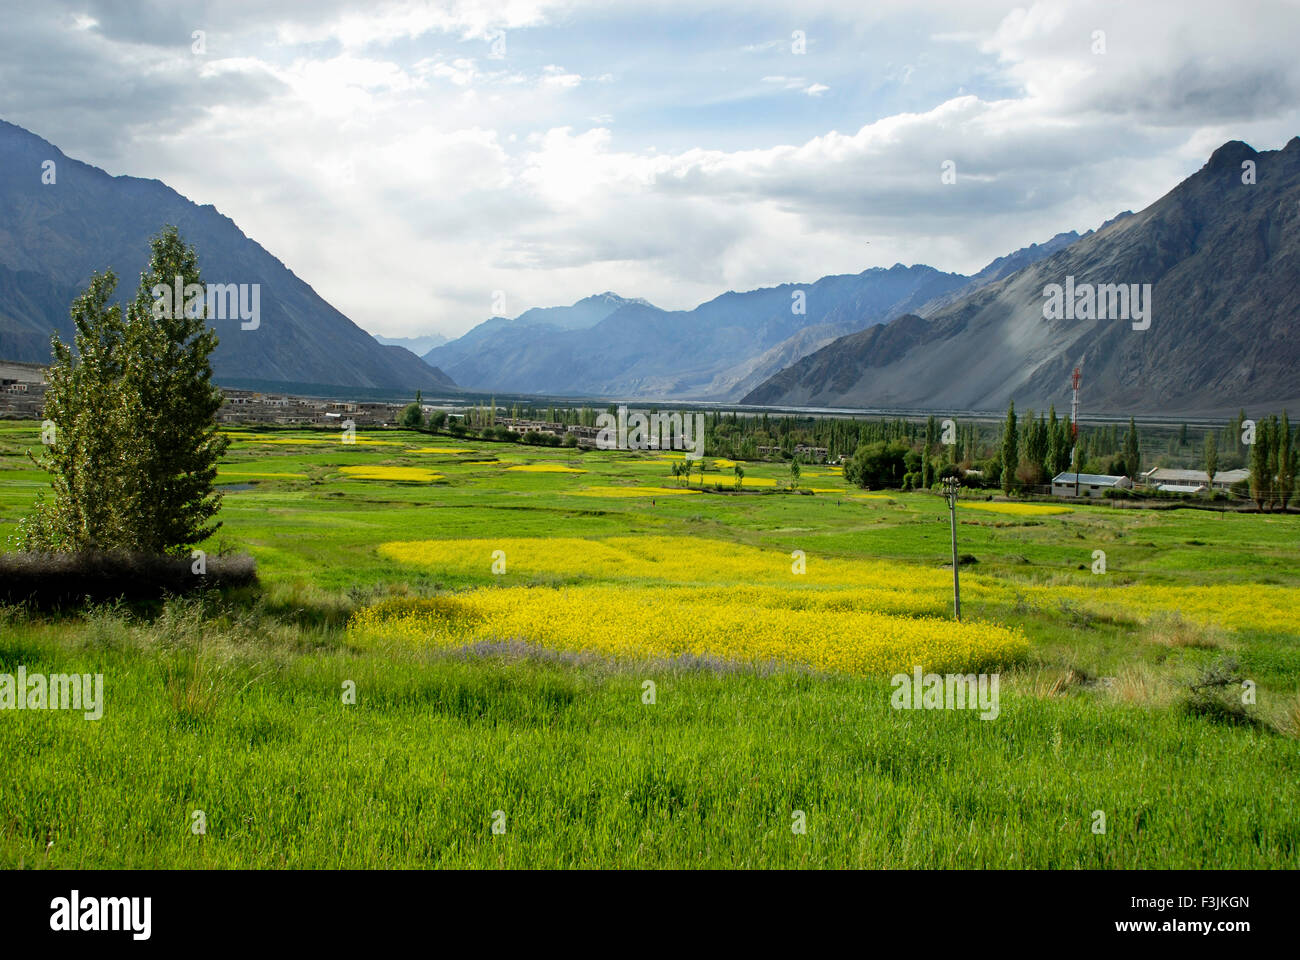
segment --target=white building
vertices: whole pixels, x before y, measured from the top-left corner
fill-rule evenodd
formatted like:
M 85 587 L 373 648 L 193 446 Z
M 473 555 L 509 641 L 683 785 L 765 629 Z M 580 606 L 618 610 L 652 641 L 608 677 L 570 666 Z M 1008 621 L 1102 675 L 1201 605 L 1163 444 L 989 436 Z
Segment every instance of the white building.
M 1200 470 L 1161 468 L 1154 468 L 1142 474 L 1142 481 L 1144 485 L 1159 489 L 1189 487 L 1211 487 L 1215 490 L 1227 491 L 1232 484 L 1248 477 L 1250 471 L 1243 469 L 1217 472 L 1211 485 L 1207 472 Z
M 1054 496 L 1065 497 L 1082 497 L 1099 498 L 1104 496 L 1106 489 L 1132 488 L 1132 482 L 1124 476 L 1081 474 L 1077 476 L 1073 473 L 1061 473 L 1052 479 L 1052 492 Z

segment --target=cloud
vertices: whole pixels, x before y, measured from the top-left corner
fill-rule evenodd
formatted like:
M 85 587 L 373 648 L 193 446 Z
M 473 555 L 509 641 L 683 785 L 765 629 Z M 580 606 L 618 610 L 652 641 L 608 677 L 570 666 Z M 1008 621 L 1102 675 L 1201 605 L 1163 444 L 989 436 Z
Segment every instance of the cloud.
M 168 5 L 137 9 L 103 0 L 49 0 L 0 34 L 0 114 L 108 171 L 162 179 L 199 203 L 213 203 L 353 319 L 377 333 L 459 333 L 489 315 L 493 290 L 505 290 L 515 313 L 608 289 L 683 308 L 722 292 L 907 261 L 970 272 L 1010 250 L 1147 205 L 1192 171 L 1225 139 L 1242 138 L 1263 149 L 1282 145 L 1300 126 L 1300 68 L 1291 48 L 1300 17 L 1294 5 L 1170 0 L 1140 4 L 881 3 L 807 0 L 792 23 L 788 5 L 771 0 L 707 5 L 669 0 L 652 8 L 534 0 L 387 3 L 359 10 L 341 0 L 305 5 L 283 0 L 250 5 L 212 0 L 196 12 Z M 795 28 L 807 33 L 807 53 L 795 54 L 788 39 Z M 194 55 L 190 36 L 205 29 L 208 53 Z M 943 162 L 956 164 L 956 184 L 939 179 Z

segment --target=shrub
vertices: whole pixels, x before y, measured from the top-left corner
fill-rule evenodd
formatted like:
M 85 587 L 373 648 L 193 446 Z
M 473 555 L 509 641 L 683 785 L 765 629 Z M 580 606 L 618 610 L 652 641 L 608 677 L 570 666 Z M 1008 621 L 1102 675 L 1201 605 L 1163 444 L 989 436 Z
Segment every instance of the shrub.
M 1258 726 L 1260 721 L 1232 688 L 1240 688 L 1244 680 L 1239 665 L 1234 658 L 1219 659 L 1202 671 L 1197 680 L 1191 683 L 1181 705 L 1183 712 L 1190 716 L 1198 716 L 1213 722 L 1245 726 Z
M 111 552 L 51 553 L 22 552 L 0 554 L 0 602 L 24 604 L 44 608 L 79 604 L 87 599 L 95 602 L 151 600 L 170 594 L 248 586 L 257 583 L 255 560 L 246 554 L 205 558 L 205 573 L 196 574 L 192 559 L 139 553 Z

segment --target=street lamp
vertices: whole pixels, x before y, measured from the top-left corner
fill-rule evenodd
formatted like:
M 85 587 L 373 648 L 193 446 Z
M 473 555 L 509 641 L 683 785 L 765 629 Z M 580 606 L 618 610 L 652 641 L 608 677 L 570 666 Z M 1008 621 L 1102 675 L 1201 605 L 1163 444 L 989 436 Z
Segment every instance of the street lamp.
M 955 475 L 944 479 L 943 484 L 944 494 L 950 510 L 950 519 L 955 619 L 960 623 L 961 617 L 956 529 L 955 509 L 960 489 L 960 480 Z

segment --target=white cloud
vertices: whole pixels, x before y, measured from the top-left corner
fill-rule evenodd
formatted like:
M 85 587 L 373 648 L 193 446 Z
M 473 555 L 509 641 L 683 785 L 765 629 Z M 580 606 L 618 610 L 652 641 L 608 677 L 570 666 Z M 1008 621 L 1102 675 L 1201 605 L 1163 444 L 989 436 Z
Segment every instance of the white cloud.
M 543 68 L 541 81 L 544 86 L 563 89 L 569 89 L 579 86 L 583 80 L 580 75 L 566 72 L 563 67 L 555 65 L 548 65 Z
M 678 0 L 652 10 L 531 2 L 391 3 L 360 13 L 271 1 L 254 13 L 212 3 L 208 58 L 189 55 L 189 26 L 132 19 L 108 6 L 85 15 L 68 0 L 64 12 L 26 19 L 0 38 L 0 113 L 111 172 L 161 178 L 200 204 L 211 202 L 362 326 L 385 334 L 459 333 L 488 315 L 492 290 L 506 290 L 514 313 L 608 289 L 682 308 L 722 292 L 907 261 L 968 272 L 1013 249 L 1071 228 L 1082 230 L 1158 198 L 1230 137 L 1276 148 L 1300 126 L 1300 71 L 1290 46 L 1300 24 L 1296 8 L 1252 2 L 1232 7 L 1194 0 L 1134 4 L 872 4 L 808 0 L 791 26 L 787 6 L 771 0 L 706 9 Z M 809 53 L 794 57 L 787 37 L 795 27 L 808 30 Z M 493 59 L 487 37 L 506 31 L 506 56 Z M 940 183 L 941 163 L 956 163 L 957 184 Z M 1091 53 L 1093 31 L 1106 30 L 1106 54 Z

